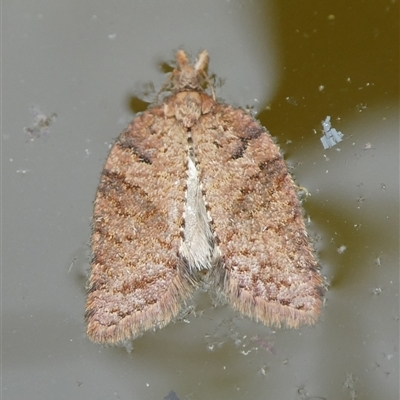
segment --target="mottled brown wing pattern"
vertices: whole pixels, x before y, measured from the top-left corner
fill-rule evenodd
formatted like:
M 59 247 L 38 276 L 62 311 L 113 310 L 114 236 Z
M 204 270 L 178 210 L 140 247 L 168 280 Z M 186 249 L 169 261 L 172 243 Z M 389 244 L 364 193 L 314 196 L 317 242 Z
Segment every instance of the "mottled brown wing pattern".
M 322 279 L 318 271 L 318 266 L 309 243 L 295 186 L 277 146 L 273 142 L 268 133 L 247 112 L 217 103 L 212 113 L 201 116 L 199 125 L 193 129 L 193 141 L 205 198 L 212 221 L 212 225 L 222 256 L 216 275 L 221 277 L 216 287 L 234 308 L 243 314 L 269 325 L 295 327 L 316 322 L 321 306 Z
M 209 82 L 206 72 L 209 54 L 203 51 L 194 65 L 190 64 L 187 55 L 181 50 L 176 54 L 177 65 L 170 77 L 172 95 L 164 99 L 162 105 L 151 108 L 133 121 L 117 140 L 110 153 L 103 171 L 95 202 L 92 236 L 93 259 L 86 308 L 87 334 L 92 341 L 105 344 L 124 344 L 149 329 L 161 328 L 177 316 L 181 308 L 202 281 L 211 286 L 240 313 L 269 325 L 296 328 L 304 324 L 313 324 L 318 317 L 322 304 L 323 281 L 308 238 L 295 186 L 277 146 L 263 127 L 244 111 L 217 102 L 203 91 L 204 82 Z
M 180 242 L 187 174 L 187 143 L 186 132 L 175 123 L 174 119 L 165 120 L 162 107 L 151 109 L 140 116 L 120 135 L 110 153 L 103 171 L 95 202 L 92 239 L 93 260 L 86 308 L 87 331 L 89 338 L 95 342 L 107 344 L 121 344 L 142 334 L 145 330 L 163 327 L 177 315 L 183 303 L 194 289 L 183 278 L 181 270 L 183 266 L 178 254 Z

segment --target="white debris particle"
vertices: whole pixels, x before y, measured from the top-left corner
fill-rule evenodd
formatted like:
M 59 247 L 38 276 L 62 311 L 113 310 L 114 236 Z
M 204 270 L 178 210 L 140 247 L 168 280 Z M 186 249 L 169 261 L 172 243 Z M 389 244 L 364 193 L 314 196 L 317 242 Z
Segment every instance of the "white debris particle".
M 331 127 L 330 116 L 327 116 L 325 120 L 321 122 L 322 124 L 323 131 L 323 135 L 320 139 L 324 147 L 325 150 L 334 146 L 338 143 L 341 142 L 344 135 L 339 131 L 338 131 L 334 128 Z
M 85 149 L 86 158 L 87 157 L 89 157 L 92 153 L 93 152 L 89 149 Z
M 373 294 L 376 295 L 380 295 L 382 292 L 382 288 L 380 287 L 375 287 L 373 290 Z

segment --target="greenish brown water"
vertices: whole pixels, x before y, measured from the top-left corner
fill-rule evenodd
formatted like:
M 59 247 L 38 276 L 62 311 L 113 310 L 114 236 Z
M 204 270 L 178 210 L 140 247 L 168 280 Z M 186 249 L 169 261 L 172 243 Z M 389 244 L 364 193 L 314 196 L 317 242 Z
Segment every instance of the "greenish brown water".
M 21 0 L 3 4 L 2 161 L 3 194 L 2 285 L 2 394 L 4 398 L 163 399 L 172 389 L 180 399 L 399 399 L 399 1 L 209 1 L 75 1 Z M 93 199 L 109 145 L 133 117 L 129 100 L 151 81 L 158 90 L 166 78 L 159 65 L 172 59 L 174 51 L 181 46 L 193 54 L 206 47 L 211 56 L 210 71 L 224 80 L 216 95 L 236 106 L 250 106 L 279 143 L 299 185 L 306 187 L 310 195 L 304 202 L 311 235 L 316 244 L 323 271 L 330 285 L 321 319 L 315 327 L 294 331 L 272 330 L 237 316 L 226 307 L 213 308 L 207 294 L 199 294 L 196 314 L 135 341 L 133 352 L 93 345 L 85 337 L 84 314 L 85 276 L 89 263 L 88 243 Z M 32 126 L 31 104 L 47 115 L 58 114 L 46 136 L 31 141 L 22 128 Z M 330 115 L 332 126 L 344 134 L 343 141 L 331 149 L 323 150 L 321 121 Z

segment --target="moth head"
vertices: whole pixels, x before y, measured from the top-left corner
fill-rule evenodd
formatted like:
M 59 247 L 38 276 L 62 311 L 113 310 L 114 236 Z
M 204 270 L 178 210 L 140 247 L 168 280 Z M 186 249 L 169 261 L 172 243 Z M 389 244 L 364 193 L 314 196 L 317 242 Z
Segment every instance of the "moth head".
M 176 54 L 177 67 L 172 74 L 173 91 L 176 92 L 188 90 L 203 91 L 203 85 L 205 81 L 208 82 L 206 70 L 209 60 L 208 52 L 205 50 L 200 53 L 195 64 L 190 64 L 187 54 L 183 50 L 179 50 Z

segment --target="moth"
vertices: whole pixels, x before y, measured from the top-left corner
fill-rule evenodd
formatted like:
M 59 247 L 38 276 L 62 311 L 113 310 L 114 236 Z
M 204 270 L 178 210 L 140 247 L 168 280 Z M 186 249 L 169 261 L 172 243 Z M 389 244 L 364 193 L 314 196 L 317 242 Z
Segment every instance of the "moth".
M 176 65 L 164 88 L 171 94 L 137 116 L 115 141 L 105 164 L 95 199 L 91 243 L 93 255 L 86 304 L 87 335 L 93 342 L 110 345 L 122 345 L 147 331 L 162 328 L 172 321 L 192 298 L 194 291 L 205 283 L 222 302 L 228 303 L 241 314 L 270 326 L 294 328 L 317 322 L 322 304 L 323 283 L 318 264 L 308 237 L 296 189 L 279 149 L 267 131 L 249 113 L 216 100 L 207 73 L 209 58 L 207 51 L 201 52 L 193 65 L 183 49 L 176 53 Z

